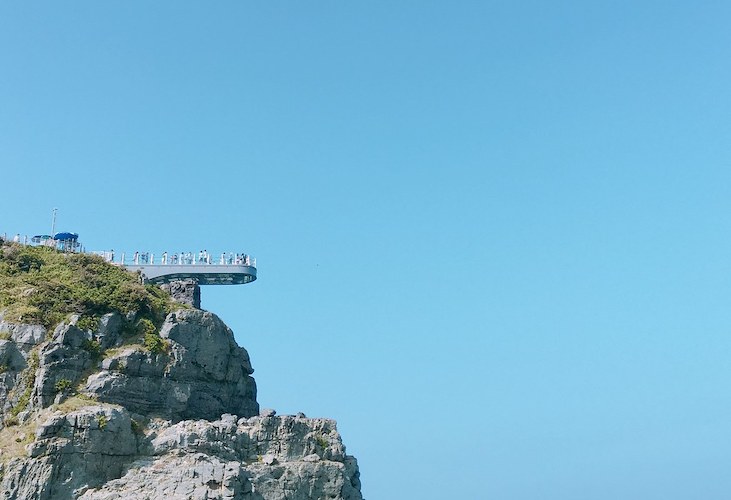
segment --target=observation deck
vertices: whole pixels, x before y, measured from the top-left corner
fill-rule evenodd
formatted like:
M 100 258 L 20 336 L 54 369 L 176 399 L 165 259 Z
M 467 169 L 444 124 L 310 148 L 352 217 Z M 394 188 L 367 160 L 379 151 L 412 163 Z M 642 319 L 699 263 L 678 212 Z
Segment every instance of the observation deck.
M 125 268 L 133 272 L 139 271 L 146 283 L 161 284 L 184 280 L 193 280 L 200 285 L 226 285 L 247 284 L 257 279 L 257 268 L 251 265 L 239 264 L 214 264 L 198 263 L 196 264 L 124 264 Z
M 108 262 L 123 267 L 132 272 L 140 272 L 144 283 L 163 284 L 184 280 L 191 280 L 200 285 L 234 285 L 245 284 L 255 281 L 257 277 L 256 259 L 244 254 L 221 254 L 219 258 L 214 260 L 212 255 L 201 252 L 197 255 L 191 252 L 169 255 L 165 253 L 156 260 L 154 254 L 145 252 L 135 252 L 134 257 L 128 260 L 123 252 L 117 261 L 114 252 L 91 252 L 102 257 Z

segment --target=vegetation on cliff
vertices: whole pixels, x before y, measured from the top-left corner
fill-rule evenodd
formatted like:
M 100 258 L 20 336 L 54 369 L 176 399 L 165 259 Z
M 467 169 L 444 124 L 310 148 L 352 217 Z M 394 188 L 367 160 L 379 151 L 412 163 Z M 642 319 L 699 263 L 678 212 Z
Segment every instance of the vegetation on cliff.
M 81 321 L 91 327 L 101 315 L 111 312 L 118 312 L 124 315 L 134 311 L 158 325 L 171 309 L 171 298 L 157 286 L 140 284 L 138 276 L 106 262 L 100 257 L 87 254 L 66 254 L 44 247 L 33 247 L 4 242 L 0 246 L 0 310 L 7 320 L 41 324 L 49 328 L 58 323 L 73 313 L 82 315 Z

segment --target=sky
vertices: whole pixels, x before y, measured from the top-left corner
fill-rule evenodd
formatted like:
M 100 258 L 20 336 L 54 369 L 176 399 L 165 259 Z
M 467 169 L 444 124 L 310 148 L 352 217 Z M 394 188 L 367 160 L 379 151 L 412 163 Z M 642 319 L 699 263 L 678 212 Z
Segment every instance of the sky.
M 731 307 L 731 64 L 731 3 L 722 1 L 397 1 L 341 2 L 49 1 L 0 3 L 0 233 L 40 234 L 50 231 L 52 208 L 58 207 L 57 230 L 77 232 L 88 250 L 244 252 L 258 258 L 258 280 L 250 285 L 203 287 L 203 307 L 220 315 L 251 355 L 262 408 L 336 419 L 348 452 L 358 457 L 366 499 L 727 499 L 731 488 Z

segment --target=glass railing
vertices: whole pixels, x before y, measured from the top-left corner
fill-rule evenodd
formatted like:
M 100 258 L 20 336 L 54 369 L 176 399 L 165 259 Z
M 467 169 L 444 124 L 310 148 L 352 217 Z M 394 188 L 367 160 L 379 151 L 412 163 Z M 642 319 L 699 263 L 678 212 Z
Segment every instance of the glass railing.
M 109 251 L 95 251 L 90 253 L 101 256 L 108 262 L 120 265 L 173 265 L 177 266 L 196 265 L 206 265 L 245 266 L 256 267 L 256 259 L 246 254 L 232 254 L 226 253 L 216 256 L 209 254 L 195 253 L 166 254 L 168 253 L 156 254 L 149 252 L 137 252 L 131 255 L 124 253 L 121 254 Z
M 100 256 L 108 262 L 119 265 L 203 265 L 250 266 L 256 268 L 256 259 L 246 254 L 239 254 L 226 252 L 216 255 L 205 252 L 183 252 L 171 254 L 164 252 L 157 254 L 150 252 L 119 253 L 112 251 L 87 251 L 76 241 L 61 241 L 45 236 L 38 236 L 32 237 L 16 235 L 10 238 L 6 233 L 0 235 L 0 239 L 25 245 L 40 246 L 49 246 L 61 251 L 87 253 Z

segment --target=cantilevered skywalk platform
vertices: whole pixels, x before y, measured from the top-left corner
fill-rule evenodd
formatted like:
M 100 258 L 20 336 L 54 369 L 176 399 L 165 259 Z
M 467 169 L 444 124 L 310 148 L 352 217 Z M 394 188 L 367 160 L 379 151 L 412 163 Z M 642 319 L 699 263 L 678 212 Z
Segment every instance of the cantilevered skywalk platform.
M 140 272 L 146 283 L 161 284 L 184 280 L 192 280 L 201 285 L 227 285 L 246 284 L 257 280 L 257 270 L 255 265 L 237 264 L 217 264 L 196 263 L 192 264 L 124 264 L 125 268 L 133 272 Z

